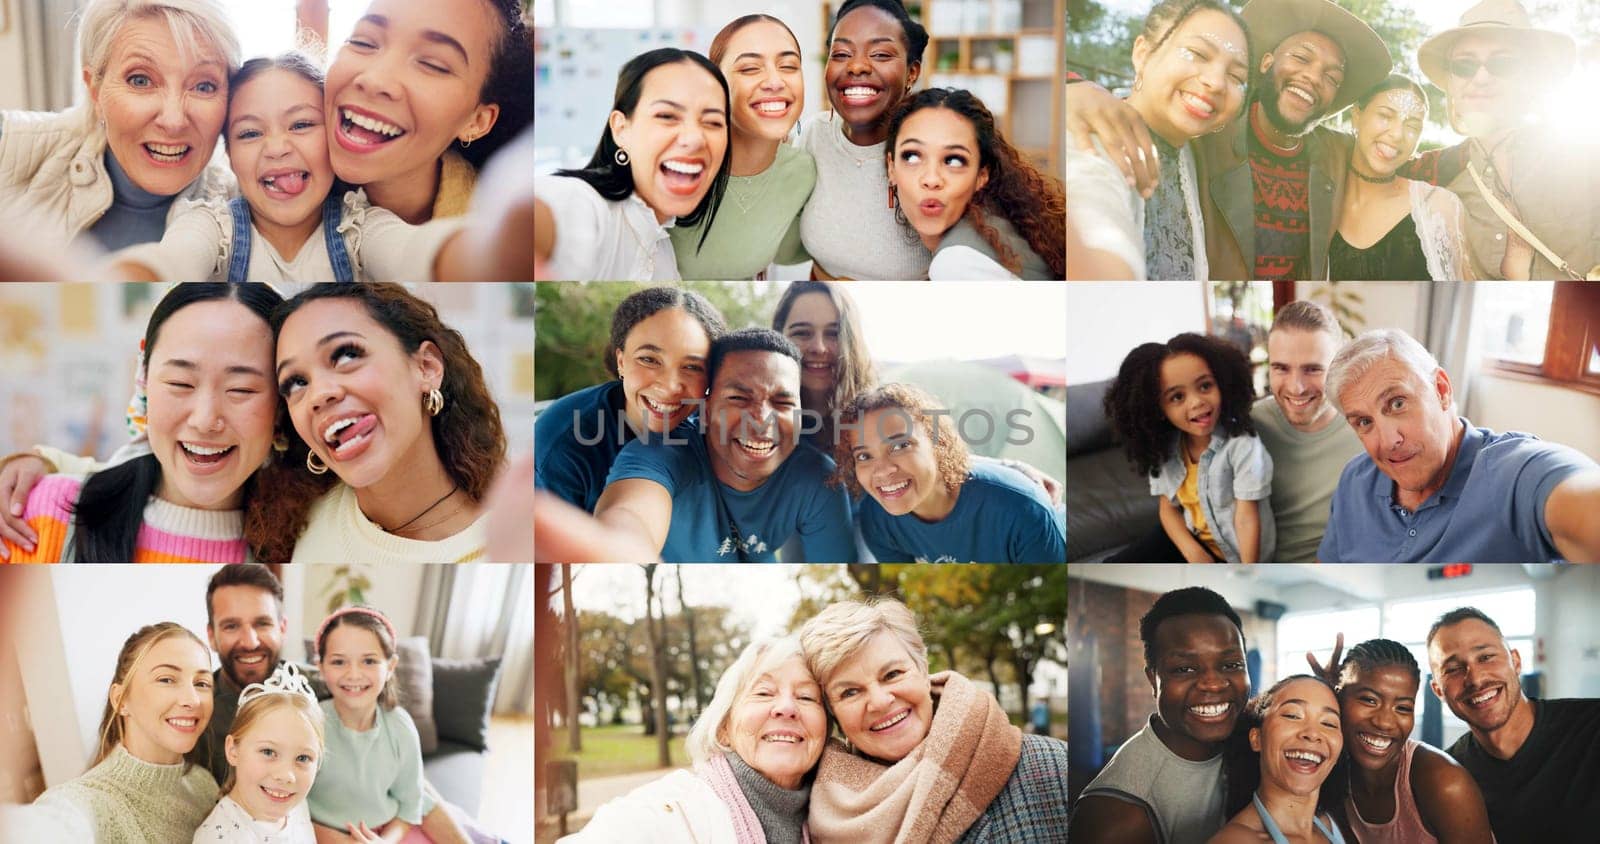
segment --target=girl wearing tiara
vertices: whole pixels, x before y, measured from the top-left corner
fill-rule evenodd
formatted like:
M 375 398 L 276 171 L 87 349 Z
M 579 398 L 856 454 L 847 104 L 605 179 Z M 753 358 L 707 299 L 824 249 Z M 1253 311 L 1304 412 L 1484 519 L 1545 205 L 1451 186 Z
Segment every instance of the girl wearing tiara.
M 305 801 L 317 774 L 324 744 L 324 718 L 310 685 L 292 664 L 285 663 L 264 683 L 247 685 L 240 695 L 240 705 L 225 743 L 225 753 L 232 770 L 222 787 L 223 796 L 194 834 L 193 844 L 228 842 L 235 844 L 315 844 L 316 838 Z
M 399 702 L 393 678 L 398 661 L 395 628 L 382 612 L 363 606 L 346 606 L 325 618 L 315 638 L 319 668 L 333 699 L 320 703 L 327 720 L 326 762 L 311 791 L 308 803 L 319 841 L 345 841 L 344 834 L 359 842 L 452 842 L 469 840 L 464 830 L 424 790 L 420 741 L 414 722 Z

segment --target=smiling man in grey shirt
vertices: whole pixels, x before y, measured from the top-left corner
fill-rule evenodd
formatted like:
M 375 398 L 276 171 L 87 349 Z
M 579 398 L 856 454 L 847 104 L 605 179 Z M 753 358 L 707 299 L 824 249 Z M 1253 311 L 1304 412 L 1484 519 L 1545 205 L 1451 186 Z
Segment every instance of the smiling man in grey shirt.
M 1324 380 L 1331 360 L 1344 341 L 1342 331 L 1330 309 L 1306 300 L 1291 302 L 1277 313 L 1268 336 L 1269 395 L 1255 402 L 1251 417 L 1275 467 L 1270 500 L 1277 528 L 1276 562 L 1313 562 L 1327 524 L 1333 495 L 1345 464 L 1364 451 L 1359 441 L 1324 393 Z

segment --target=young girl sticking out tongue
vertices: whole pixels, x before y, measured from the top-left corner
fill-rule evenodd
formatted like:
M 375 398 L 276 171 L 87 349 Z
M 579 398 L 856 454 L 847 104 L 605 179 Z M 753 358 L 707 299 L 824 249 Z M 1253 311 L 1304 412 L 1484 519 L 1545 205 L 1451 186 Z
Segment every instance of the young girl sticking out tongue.
M 319 770 L 324 744 L 324 717 L 308 681 L 292 664 L 284 663 L 263 683 L 247 685 L 240 695 L 240 705 L 224 745 L 231 771 L 223 785 L 223 797 L 195 832 L 192 844 L 315 844 L 315 834 L 305 801 Z
M 231 200 L 192 203 L 169 225 L 161 241 L 136 245 L 114 253 L 109 259 L 119 274 L 132 280 L 299 281 L 449 280 L 464 277 L 459 233 L 464 218 L 443 218 L 415 227 L 385 209 L 370 205 L 364 191 L 336 182 L 329 159 L 323 104 L 323 72 L 303 54 L 291 52 L 272 58 L 255 58 L 244 63 L 230 80 L 228 114 L 223 137 L 241 195 Z

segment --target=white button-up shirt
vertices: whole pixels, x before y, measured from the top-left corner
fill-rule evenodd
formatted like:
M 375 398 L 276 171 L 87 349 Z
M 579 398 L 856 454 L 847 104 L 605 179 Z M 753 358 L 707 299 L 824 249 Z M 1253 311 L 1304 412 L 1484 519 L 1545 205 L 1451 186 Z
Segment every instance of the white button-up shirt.
M 667 281 L 680 279 L 668 230 L 676 218 L 658 224 L 654 211 L 635 193 L 620 201 L 608 201 L 587 183 L 578 178 L 540 175 L 534 179 L 535 196 L 550 208 L 556 224 L 556 243 L 547 269 L 551 280 L 614 280 Z

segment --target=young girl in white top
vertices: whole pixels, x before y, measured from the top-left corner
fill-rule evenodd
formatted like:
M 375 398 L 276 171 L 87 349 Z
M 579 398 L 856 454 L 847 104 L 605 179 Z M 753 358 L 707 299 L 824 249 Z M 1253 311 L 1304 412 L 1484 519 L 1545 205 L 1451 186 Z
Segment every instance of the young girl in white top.
M 316 844 L 315 834 L 305 801 L 315 779 L 323 755 L 324 719 L 308 680 L 291 664 L 285 662 L 265 683 L 250 684 L 241 691 L 239 708 L 225 742 L 225 753 L 232 770 L 223 784 L 223 796 L 194 834 L 192 844 Z
M 273 58 L 249 59 L 231 78 L 224 140 L 241 195 L 233 199 L 191 203 L 174 219 L 159 242 L 138 244 L 114 253 L 109 259 L 118 273 L 133 280 L 304 282 L 328 281 L 447 280 L 462 278 L 460 233 L 464 218 L 441 218 L 413 227 L 386 209 L 370 205 L 364 192 L 336 181 L 330 164 L 324 120 L 323 72 L 302 54 L 291 52 Z
M 696 250 L 710 231 L 729 178 L 729 86 L 720 69 L 699 53 L 672 48 L 657 48 L 630 59 L 619 72 L 613 107 L 594 154 L 583 168 L 534 177 L 534 253 L 548 280 L 676 280 L 680 278 L 668 226 L 704 224 Z

